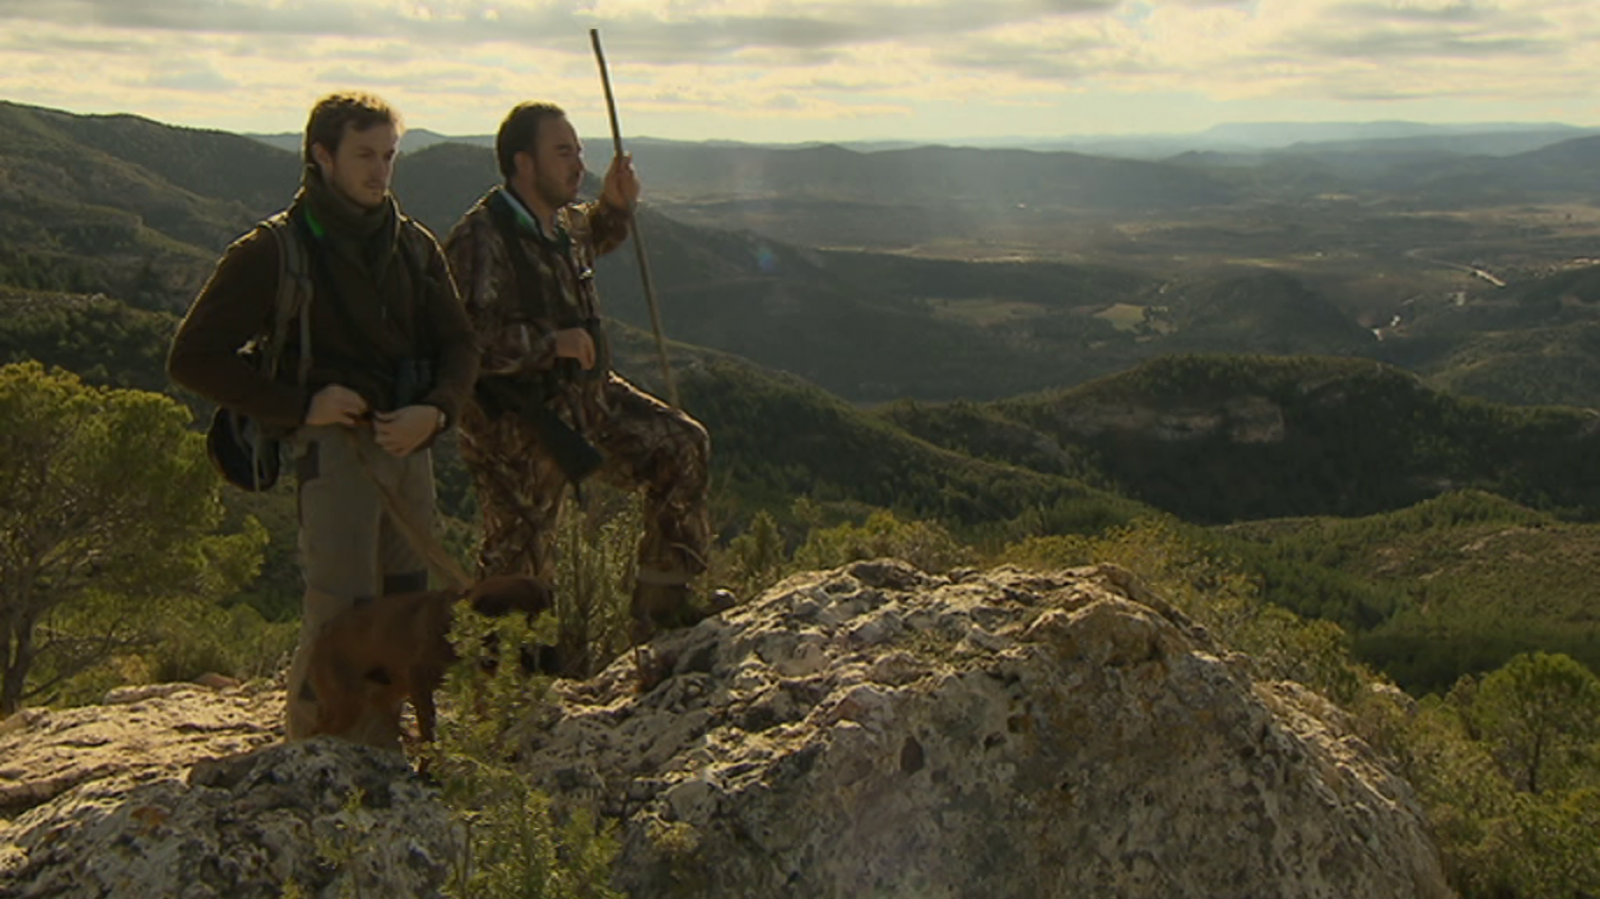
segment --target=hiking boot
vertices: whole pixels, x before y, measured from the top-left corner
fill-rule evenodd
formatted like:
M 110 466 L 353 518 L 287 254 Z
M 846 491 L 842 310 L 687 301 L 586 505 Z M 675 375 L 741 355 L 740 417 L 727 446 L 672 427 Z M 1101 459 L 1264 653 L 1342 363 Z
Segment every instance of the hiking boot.
M 636 583 L 630 607 L 630 614 L 634 623 L 634 638 L 636 644 L 643 644 L 660 631 L 691 625 L 704 616 L 694 616 L 689 600 L 690 594 L 686 584 L 667 584 L 641 582 Z
M 644 643 L 657 633 L 675 628 L 692 626 L 702 620 L 737 606 L 737 598 L 731 591 L 724 589 L 713 590 L 702 598 L 696 597 L 686 584 L 662 584 L 639 582 L 635 587 L 630 611 L 635 624 L 635 643 Z
M 648 693 L 671 676 L 677 660 L 674 654 L 649 645 L 651 638 L 663 631 L 690 626 L 737 605 L 737 599 L 731 591 L 719 588 L 707 595 L 702 603 L 696 603 L 687 584 L 660 584 L 641 582 L 636 584 L 632 603 L 633 633 L 636 688 L 639 693 Z
M 707 598 L 708 615 L 715 615 L 733 608 L 738 604 L 738 598 L 732 591 L 721 588 L 711 591 Z

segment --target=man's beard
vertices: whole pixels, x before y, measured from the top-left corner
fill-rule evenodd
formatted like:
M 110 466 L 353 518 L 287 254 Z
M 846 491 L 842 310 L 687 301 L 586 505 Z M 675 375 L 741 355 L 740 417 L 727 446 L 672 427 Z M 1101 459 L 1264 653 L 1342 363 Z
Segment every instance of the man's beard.
M 365 183 L 354 185 L 360 192 L 360 194 L 354 193 L 336 180 L 329 180 L 328 185 L 334 193 L 345 201 L 364 211 L 370 212 L 382 206 L 383 202 L 382 197 L 388 195 L 385 190 L 376 203 L 370 203 L 363 199 L 367 192 Z
M 577 191 L 568 188 L 566 178 L 541 178 L 536 186 L 542 200 L 552 208 L 560 208 L 571 203 L 577 199 Z

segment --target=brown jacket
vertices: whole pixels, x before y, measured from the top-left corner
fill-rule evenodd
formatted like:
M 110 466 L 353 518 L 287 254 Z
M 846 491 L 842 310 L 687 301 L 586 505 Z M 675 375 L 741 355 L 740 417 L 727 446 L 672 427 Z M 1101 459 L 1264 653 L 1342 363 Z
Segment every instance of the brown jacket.
M 272 328 L 280 269 L 275 237 L 259 226 L 229 246 L 181 324 L 170 349 L 167 366 L 171 380 L 213 401 L 285 430 L 302 424 L 312 395 L 328 384 L 339 383 L 361 394 L 375 411 L 394 408 L 394 377 L 403 358 L 431 358 L 435 368 L 434 387 L 418 402 L 441 408 L 454 423 L 476 377 L 477 351 L 471 328 L 458 300 L 448 266 L 434 238 L 419 224 L 401 215 L 399 227 L 417 229 L 426 240 L 409 240 L 398 234 L 397 247 L 376 279 L 363 267 L 298 230 L 312 259 L 313 294 L 309 306 L 313 363 L 304 389 L 296 383 L 300 353 L 298 324 L 291 327 L 276 379 L 270 380 L 237 353 L 241 347 Z M 427 247 L 427 259 L 411 259 L 417 246 Z M 290 214 L 300 214 L 298 202 Z

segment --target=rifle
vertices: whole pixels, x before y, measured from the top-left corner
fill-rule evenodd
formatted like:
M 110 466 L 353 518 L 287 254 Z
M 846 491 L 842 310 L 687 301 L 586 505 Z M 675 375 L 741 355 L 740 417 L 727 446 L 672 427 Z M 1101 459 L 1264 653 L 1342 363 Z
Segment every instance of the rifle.
M 569 481 L 576 485 L 601 466 L 604 457 L 585 437 L 570 426 L 547 404 L 547 393 L 537 376 L 519 375 L 480 375 L 475 387 L 477 402 L 492 420 L 508 413 L 515 414 L 532 425 L 541 444 L 550 454 Z

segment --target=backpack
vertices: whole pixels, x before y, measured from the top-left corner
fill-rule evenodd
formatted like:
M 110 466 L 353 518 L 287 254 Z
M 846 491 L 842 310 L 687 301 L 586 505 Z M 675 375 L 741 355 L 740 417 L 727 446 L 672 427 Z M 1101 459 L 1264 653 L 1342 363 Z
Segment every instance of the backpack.
M 270 379 L 276 376 L 291 322 L 300 319 L 300 356 L 297 379 L 303 388 L 306 383 L 312 358 L 311 351 L 309 316 L 302 314 L 313 293 L 306 248 L 286 210 L 258 224 L 276 239 L 279 262 L 279 278 L 271 333 L 258 336 L 240 352 Z M 236 410 L 220 406 L 214 413 L 205 436 L 209 460 L 227 482 L 248 492 L 260 492 L 275 486 L 281 471 L 282 440 L 268 432 L 262 423 Z

